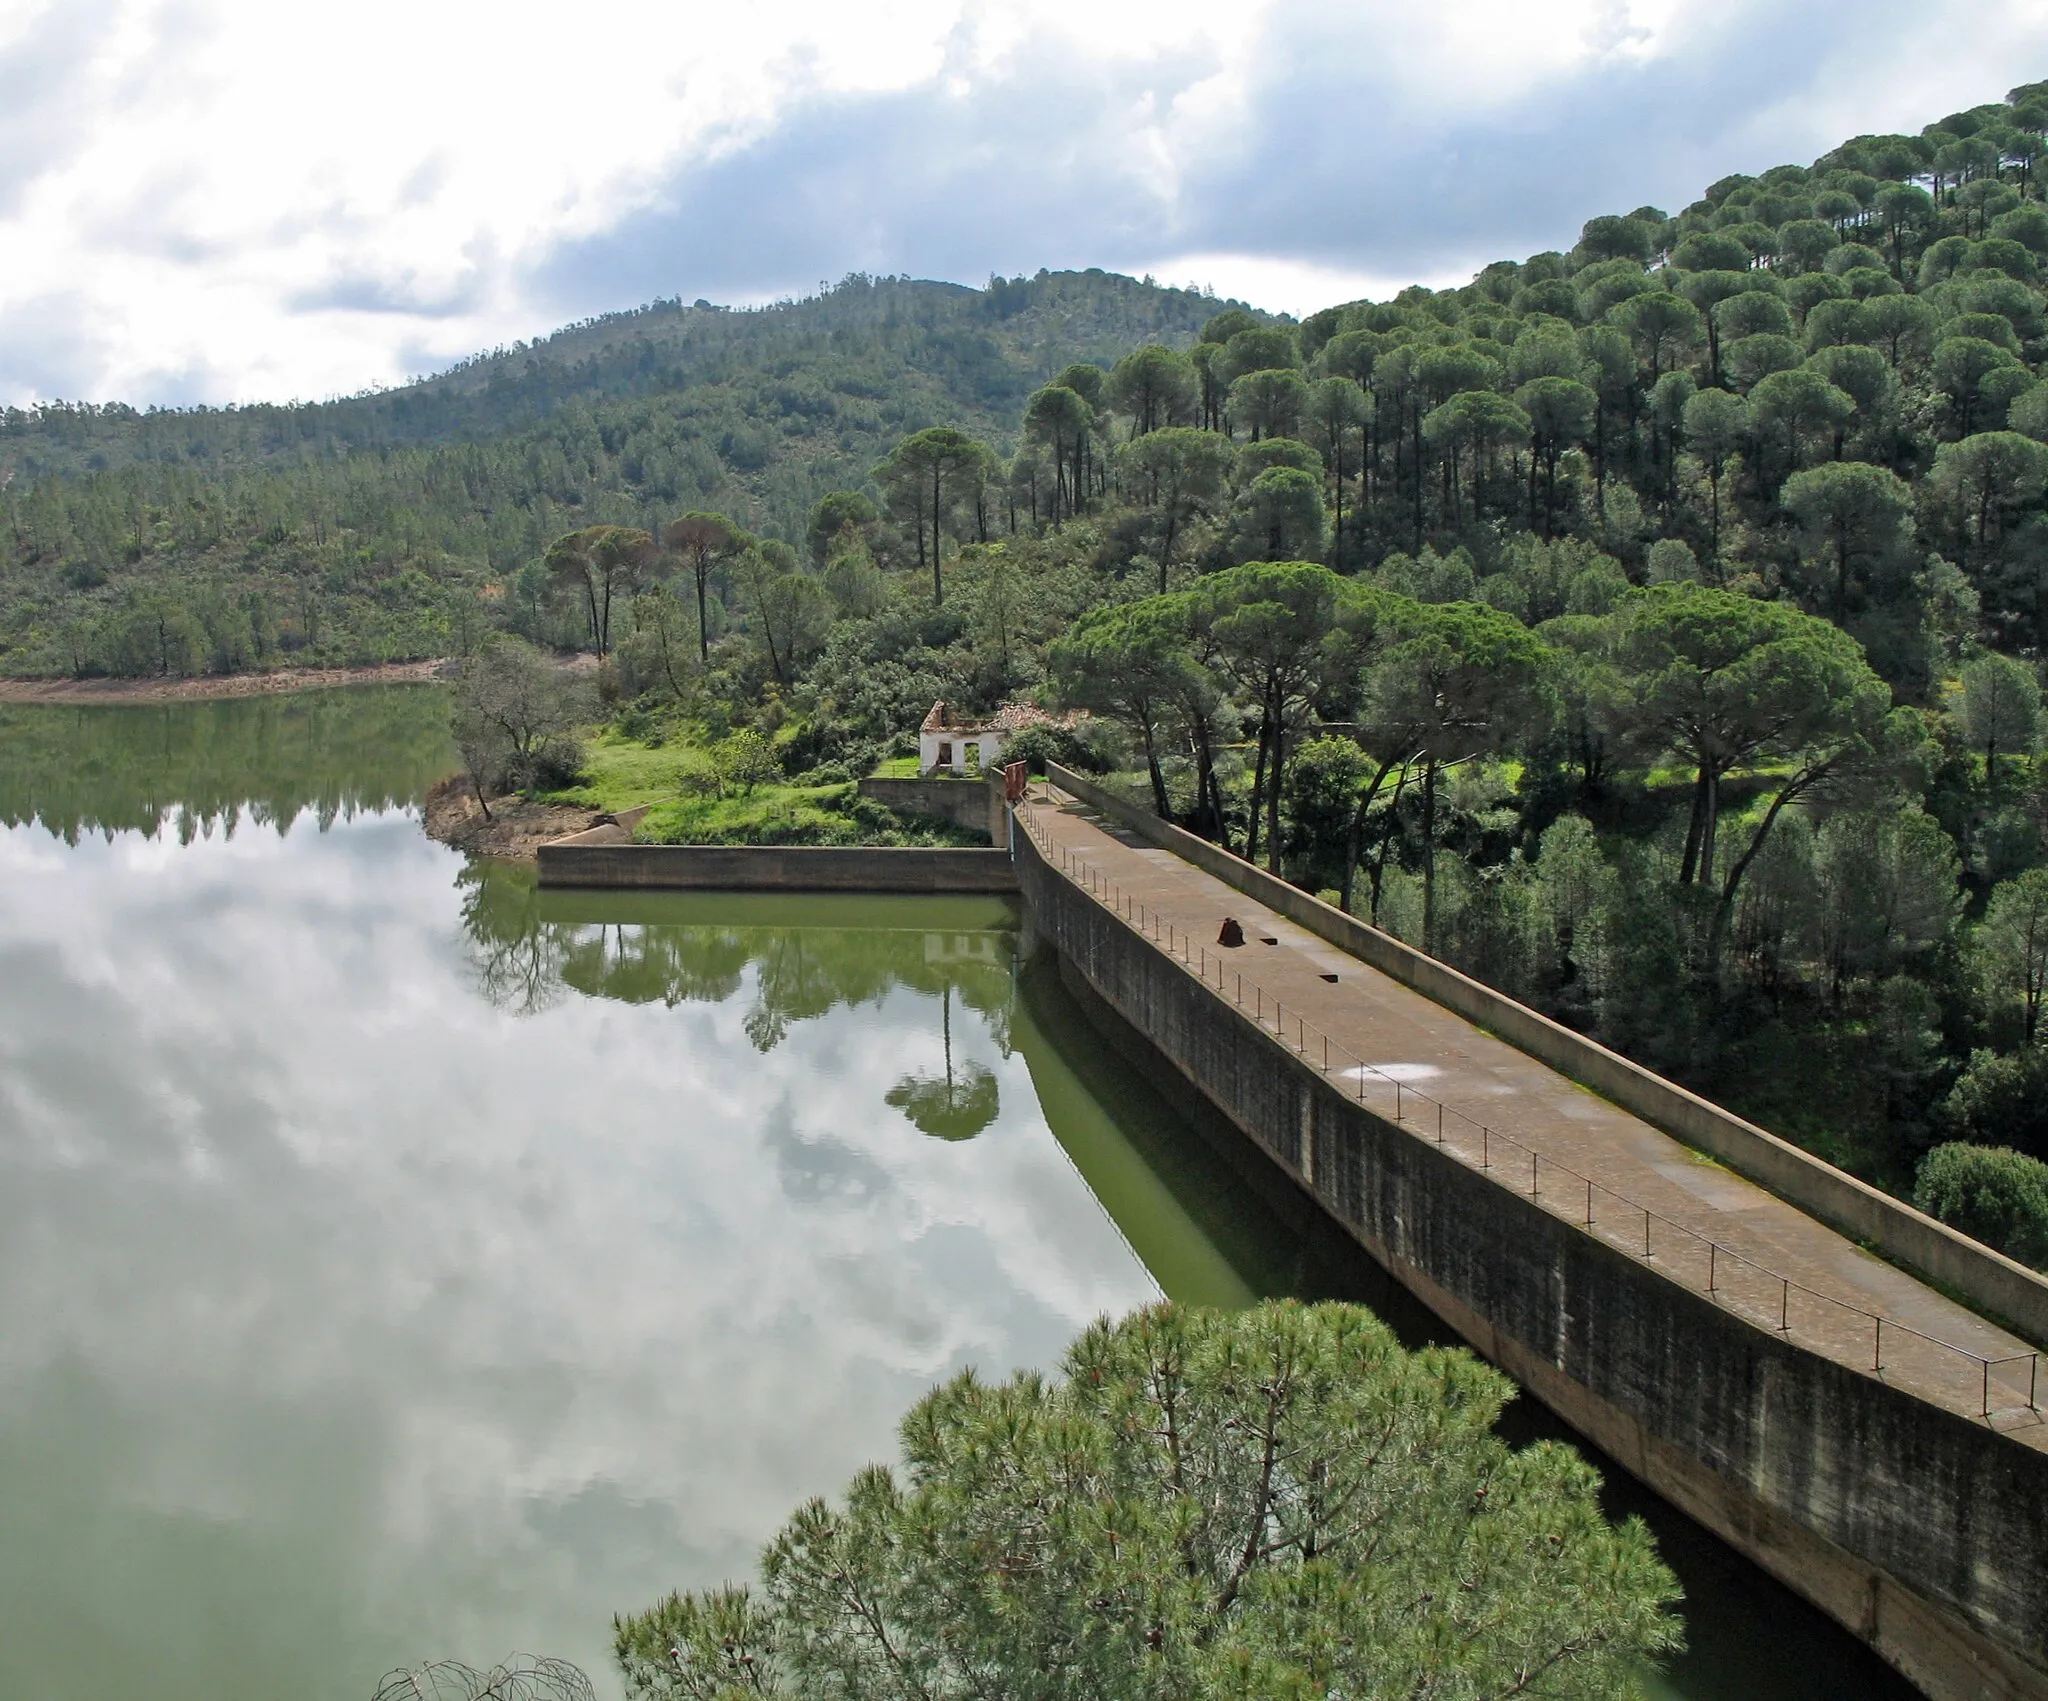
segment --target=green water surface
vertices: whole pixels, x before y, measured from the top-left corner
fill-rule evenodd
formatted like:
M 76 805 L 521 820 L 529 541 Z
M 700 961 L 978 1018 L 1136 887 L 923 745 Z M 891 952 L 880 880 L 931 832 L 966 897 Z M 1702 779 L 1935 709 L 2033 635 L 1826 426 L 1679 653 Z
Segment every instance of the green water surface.
M 1215 1128 L 1184 1120 L 1082 1016 L 1012 904 L 994 900 L 539 893 L 524 873 L 465 860 L 425 840 L 410 806 L 450 764 L 438 691 L 403 688 L 151 708 L 0 708 L 0 1696 L 50 1701 L 365 1701 L 388 1667 L 444 1655 L 485 1665 L 516 1649 L 579 1660 L 610 1696 L 609 1614 L 738 1575 L 793 1505 L 890 1452 L 901 1410 L 953 1369 L 1047 1366 L 1086 1320 L 1157 1297 L 1232 1306 L 1274 1293 L 1368 1298 L 1413 1337 L 1430 1325 Z M 1655 1691 L 1704 1701 L 1908 1693 L 1859 1646 L 1702 1533 L 1617 1478 L 1614 1506 L 1648 1514 L 1688 1589 L 1692 1651 Z M 1516 1410 L 1517 1434 L 1556 1433 L 1542 1413 Z

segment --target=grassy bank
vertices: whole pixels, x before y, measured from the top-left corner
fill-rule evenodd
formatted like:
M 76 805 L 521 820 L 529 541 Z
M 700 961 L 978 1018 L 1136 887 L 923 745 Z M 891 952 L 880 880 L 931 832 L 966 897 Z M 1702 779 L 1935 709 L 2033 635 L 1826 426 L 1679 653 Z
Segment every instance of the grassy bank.
M 542 795 L 541 800 L 615 812 L 646 806 L 650 809 L 635 835 L 639 842 L 747 845 L 983 845 L 986 836 L 928 817 L 902 815 L 859 795 L 856 783 L 842 780 L 813 783 L 776 777 L 744 783 L 722 775 L 711 751 L 678 735 L 655 745 L 608 727 L 588 736 L 581 784 Z

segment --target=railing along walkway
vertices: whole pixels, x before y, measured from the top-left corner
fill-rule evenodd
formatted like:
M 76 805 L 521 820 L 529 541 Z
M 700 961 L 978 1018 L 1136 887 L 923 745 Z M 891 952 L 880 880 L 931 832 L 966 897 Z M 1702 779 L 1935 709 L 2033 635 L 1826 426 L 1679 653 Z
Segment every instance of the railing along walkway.
M 1018 819 L 1050 866 L 1155 945 L 1204 986 L 1362 1105 L 1682 1285 L 1806 1348 L 2046 1447 L 2038 1352 L 1750 1182 L 1735 1175 L 1175 856 L 1124 837 L 1081 805 L 1038 784 L 1018 810 Z M 1444 1062 L 1389 1061 L 1382 1035 Z M 1215 942 L 1225 915 L 1244 926 L 1247 945 L 1228 949 Z M 1499 1101 L 1496 1109 L 1464 1109 L 1487 1098 Z M 1443 1076 L 1436 1092 L 1415 1084 Z

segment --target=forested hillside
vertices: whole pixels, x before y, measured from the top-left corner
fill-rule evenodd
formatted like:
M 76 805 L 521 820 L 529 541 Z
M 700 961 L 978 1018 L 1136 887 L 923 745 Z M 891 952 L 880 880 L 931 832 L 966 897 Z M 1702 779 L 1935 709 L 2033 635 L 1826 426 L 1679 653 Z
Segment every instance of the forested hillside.
M 1297 325 L 1091 273 L 962 290 L 857 280 L 822 300 L 749 316 L 672 309 L 600 323 L 406 392 L 314 409 L 130 420 L 59 412 L 9 425 L 7 664 L 14 669 L 164 671 L 443 647 L 491 654 L 495 631 L 604 654 L 609 739 L 693 746 L 690 775 L 781 772 L 813 789 L 844 782 L 904 743 L 935 697 L 981 708 L 1021 696 L 1093 713 L 1061 753 L 1122 775 L 1158 809 L 1767 1124 L 2029 1259 L 2048 1248 L 2048 788 L 2039 669 L 2048 628 L 2048 216 L 2040 180 L 2048 83 L 1903 136 L 1858 137 L 1814 162 L 1724 179 L 1675 215 L 1650 207 L 1590 219 L 1573 249 L 1489 266 L 1464 288 L 1333 307 Z
M 479 601 L 540 594 L 517 579 L 559 533 L 598 521 L 646 526 L 690 508 L 723 508 L 764 534 L 796 537 L 820 493 L 859 481 L 904 431 L 943 421 L 1007 442 L 1024 396 L 1072 360 L 1109 360 L 1149 337 L 1185 345 L 1218 305 L 1197 295 L 1094 272 L 992 281 L 988 289 L 855 276 L 818 298 L 747 312 L 669 303 L 602 318 L 402 389 L 321 404 L 165 411 L 55 405 L 0 413 L 0 674 L 207 672 L 285 663 L 352 663 L 443 654 L 460 644 Z

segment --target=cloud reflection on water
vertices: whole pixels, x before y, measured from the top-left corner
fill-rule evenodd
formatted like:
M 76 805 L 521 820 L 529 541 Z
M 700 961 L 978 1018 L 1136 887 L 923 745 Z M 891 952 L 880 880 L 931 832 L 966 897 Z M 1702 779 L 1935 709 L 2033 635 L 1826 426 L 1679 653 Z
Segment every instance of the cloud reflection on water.
M 89 839 L 65 849 L 34 827 L 0 833 L 0 1486 L 16 1509 L 0 1593 L 0 1691 L 86 1697 L 126 1695 L 146 1664 L 154 1697 L 361 1696 L 391 1663 L 443 1653 L 486 1662 L 519 1645 L 602 1664 L 607 1615 L 666 1588 L 739 1574 L 790 1505 L 893 1449 L 894 1421 L 923 1388 L 958 1365 L 1048 1364 L 1079 1323 L 1157 1291 L 1053 1140 L 1008 1032 L 1008 941 L 973 924 L 926 936 L 734 925 L 535 922 L 523 891 L 454 883 L 459 864 L 395 812 L 311 832 Z M 954 1068 L 988 1071 L 996 1114 L 975 1139 L 930 1140 L 886 1100 L 899 1081 L 945 1070 L 944 989 Z

